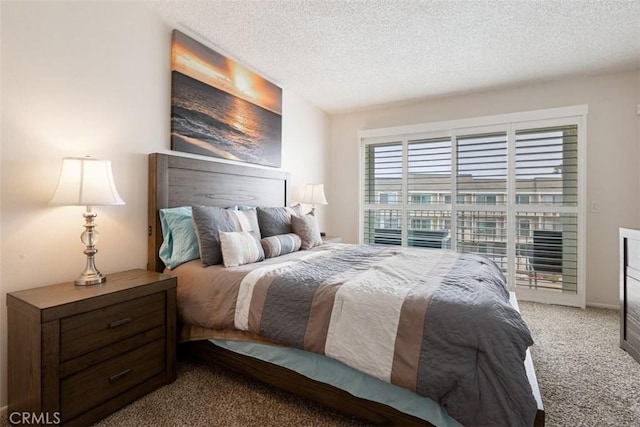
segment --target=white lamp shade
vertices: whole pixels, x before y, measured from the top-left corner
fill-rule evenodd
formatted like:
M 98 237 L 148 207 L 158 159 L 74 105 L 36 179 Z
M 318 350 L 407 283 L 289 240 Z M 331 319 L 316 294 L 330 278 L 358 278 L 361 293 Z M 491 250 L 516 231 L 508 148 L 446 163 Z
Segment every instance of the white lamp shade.
M 303 196 L 302 203 L 309 204 L 328 205 L 324 192 L 324 184 L 306 184 L 305 191 Z
M 117 190 L 113 178 L 111 166 L 111 161 L 91 158 L 63 158 L 62 170 L 55 193 L 50 202 L 51 205 L 77 205 L 88 206 L 111 205 L 125 205 Z

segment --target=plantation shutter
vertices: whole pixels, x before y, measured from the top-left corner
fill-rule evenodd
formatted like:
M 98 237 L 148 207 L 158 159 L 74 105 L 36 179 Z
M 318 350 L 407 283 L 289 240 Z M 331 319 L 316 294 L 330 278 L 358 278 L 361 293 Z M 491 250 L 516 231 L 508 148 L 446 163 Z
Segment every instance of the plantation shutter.
M 452 160 L 452 147 L 451 138 L 446 138 L 409 140 L 407 146 L 407 179 L 408 201 L 406 209 L 407 215 L 407 246 L 425 247 L 441 249 L 450 247 L 451 210 Z
M 581 152 L 580 126 L 584 126 L 584 121 L 578 117 L 561 116 L 536 120 L 478 125 L 481 120 L 471 120 L 474 126 L 443 128 L 451 124 L 445 121 L 442 128 L 417 132 L 418 126 L 403 127 L 406 132 L 395 136 L 386 129 L 367 132 L 373 136 L 362 138 L 363 157 L 362 242 L 372 244 L 410 246 L 435 249 L 450 249 L 460 252 L 479 253 L 494 261 L 503 271 L 511 288 L 530 299 L 539 290 L 552 292 L 553 297 L 538 293 L 547 301 L 584 306 L 584 283 L 579 279 L 584 273 L 582 245 L 584 222 L 581 200 L 584 156 Z
M 522 130 L 516 131 L 515 144 L 516 156 L 515 160 L 516 180 L 516 219 L 520 232 L 518 236 L 516 266 L 518 275 L 528 278 L 527 286 L 560 289 L 565 292 L 577 292 L 578 212 L 578 135 L 577 125 L 568 126 Z
M 497 133 L 459 136 L 457 140 L 457 194 L 456 199 L 458 207 L 456 218 L 457 223 L 456 244 L 458 251 L 480 253 L 491 258 L 506 271 L 507 239 L 507 225 L 506 218 L 508 165 L 507 160 L 507 136 L 505 132 Z
M 373 144 L 365 146 L 364 183 L 364 202 L 365 206 L 364 217 L 364 243 L 375 244 L 401 245 L 401 232 L 402 212 L 399 206 L 404 202 L 402 161 L 403 157 L 403 146 L 401 141 L 379 144 Z

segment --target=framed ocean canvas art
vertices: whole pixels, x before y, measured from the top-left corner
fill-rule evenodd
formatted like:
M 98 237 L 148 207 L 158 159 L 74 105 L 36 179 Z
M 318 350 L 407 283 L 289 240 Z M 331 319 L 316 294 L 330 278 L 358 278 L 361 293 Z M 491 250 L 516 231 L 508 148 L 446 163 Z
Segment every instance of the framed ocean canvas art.
M 218 53 L 174 29 L 172 41 L 172 94 L 171 117 L 171 146 L 173 150 L 281 168 L 282 124 L 282 89 L 240 64 Z

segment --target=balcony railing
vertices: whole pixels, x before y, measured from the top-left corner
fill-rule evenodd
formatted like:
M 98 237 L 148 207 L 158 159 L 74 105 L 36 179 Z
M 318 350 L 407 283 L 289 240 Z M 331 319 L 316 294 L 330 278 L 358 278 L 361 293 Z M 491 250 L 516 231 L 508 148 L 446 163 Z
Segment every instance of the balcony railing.
M 430 231 L 420 230 L 408 230 L 408 246 L 438 249 L 446 249 L 450 248 L 450 243 L 449 230 Z M 393 245 L 401 246 L 402 242 L 400 229 L 388 229 L 376 228 L 374 231 L 374 244 Z

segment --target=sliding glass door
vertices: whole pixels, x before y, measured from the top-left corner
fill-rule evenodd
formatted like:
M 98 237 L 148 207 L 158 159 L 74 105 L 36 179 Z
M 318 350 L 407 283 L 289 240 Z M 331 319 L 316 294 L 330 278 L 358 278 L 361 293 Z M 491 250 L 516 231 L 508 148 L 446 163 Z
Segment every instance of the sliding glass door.
M 428 132 L 362 138 L 362 187 L 361 236 L 364 243 L 384 245 L 398 245 L 478 253 L 495 261 L 507 276 L 510 287 L 525 299 L 581 306 L 585 303 L 580 284 L 584 252 L 582 248 L 584 222 L 581 195 L 584 179 L 580 138 L 582 117 L 563 118 L 448 129 Z

